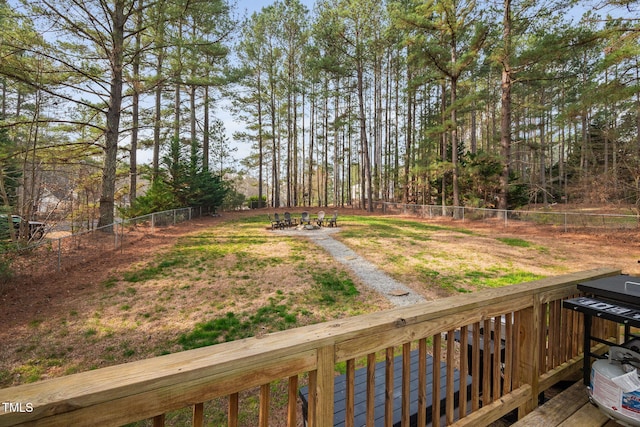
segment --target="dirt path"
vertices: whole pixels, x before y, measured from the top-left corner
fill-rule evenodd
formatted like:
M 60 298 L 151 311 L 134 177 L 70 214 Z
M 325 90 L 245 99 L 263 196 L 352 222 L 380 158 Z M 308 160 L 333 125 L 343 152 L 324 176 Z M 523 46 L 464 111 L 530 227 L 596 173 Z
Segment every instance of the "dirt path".
M 395 306 L 407 306 L 425 302 L 425 299 L 412 289 L 390 277 L 375 266 L 342 243 L 333 238 L 332 235 L 340 231 L 340 227 L 330 228 L 324 228 L 317 230 L 299 230 L 295 229 L 285 230 L 277 230 L 273 232 L 296 236 L 303 236 L 324 249 L 336 260 L 348 268 L 368 287 L 386 298 Z

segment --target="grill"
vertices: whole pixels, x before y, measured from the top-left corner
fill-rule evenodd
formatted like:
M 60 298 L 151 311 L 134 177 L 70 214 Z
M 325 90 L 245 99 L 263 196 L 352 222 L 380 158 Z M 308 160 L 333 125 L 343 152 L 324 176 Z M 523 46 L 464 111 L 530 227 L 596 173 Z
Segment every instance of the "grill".
M 635 368 L 640 367 L 640 338 L 632 333 L 632 328 L 640 328 L 640 277 L 620 275 L 581 283 L 576 287 L 586 295 L 563 301 L 564 308 L 584 313 L 584 353 L 583 380 L 589 391 L 591 401 L 609 417 L 626 426 L 640 426 L 640 379 Z M 591 326 L 594 317 L 606 319 L 624 325 L 624 345 L 610 342 L 592 335 Z M 591 358 L 603 358 L 590 352 L 592 341 L 609 344 L 609 354 L 604 358 L 609 360 L 598 360 L 591 364 Z

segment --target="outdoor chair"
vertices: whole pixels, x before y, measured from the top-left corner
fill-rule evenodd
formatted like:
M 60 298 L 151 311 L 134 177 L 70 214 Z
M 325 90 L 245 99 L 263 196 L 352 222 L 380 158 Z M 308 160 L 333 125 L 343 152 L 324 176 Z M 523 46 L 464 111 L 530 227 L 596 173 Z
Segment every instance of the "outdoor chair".
M 316 222 L 317 225 L 319 226 L 323 226 L 324 221 L 325 213 L 324 211 L 319 211 L 317 215 Z
M 310 224 L 311 218 L 310 220 L 309 213 L 305 211 L 306 212 L 302 212 L 301 217 L 300 223 L 303 224 Z
M 284 221 L 280 219 L 279 214 L 277 213 L 275 213 L 273 218 L 272 220 L 269 214 L 269 218 L 271 223 L 271 228 L 272 230 L 278 228 L 282 229 L 283 227 L 284 229 Z
M 292 218 L 290 212 L 285 212 L 284 215 L 284 225 L 288 227 L 295 226 L 297 225 L 297 220 L 296 218 Z
M 330 227 L 337 227 L 337 216 L 338 216 L 337 212 L 335 212 L 332 217 L 333 218 L 328 219 L 327 224 Z

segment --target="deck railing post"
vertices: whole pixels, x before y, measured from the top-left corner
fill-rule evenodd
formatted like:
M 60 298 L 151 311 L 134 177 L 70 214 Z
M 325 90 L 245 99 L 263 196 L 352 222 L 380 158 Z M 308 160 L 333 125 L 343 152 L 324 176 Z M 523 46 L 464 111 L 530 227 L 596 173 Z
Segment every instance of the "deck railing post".
M 335 350 L 333 345 L 329 345 L 318 349 L 317 354 L 316 398 L 314 427 L 329 427 L 333 426 L 334 410 L 334 390 L 335 356 Z
M 531 411 L 537 406 L 539 390 L 540 360 L 540 355 L 542 343 L 540 341 L 540 306 L 541 306 L 539 298 L 534 293 L 533 298 L 533 306 L 522 310 L 516 313 L 518 329 L 518 365 L 516 374 L 517 378 L 517 382 L 519 386 L 527 384 L 531 385 L 531 395 L 526 404 L 520 407 L 518 411 L 518 417 L 519 419 Z

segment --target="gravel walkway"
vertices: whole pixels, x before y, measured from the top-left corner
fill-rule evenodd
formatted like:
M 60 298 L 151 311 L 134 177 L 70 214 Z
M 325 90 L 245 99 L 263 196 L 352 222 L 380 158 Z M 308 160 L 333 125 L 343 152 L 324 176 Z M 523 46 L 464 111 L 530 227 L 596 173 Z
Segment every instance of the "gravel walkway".
M 426 302 L 424 298 L 408 287 L 390 277 L 380 270 L 374 265 L 361 257 L 345 245 L 332 237 L 332 235 L 340 230 L 339 228 L 324 228 L 313 230 L 285 229 L 286 230 L 276 230 L 275 232 L 293 236 L 303 236 L 309 238 L 311 241 L 327 250 L 335 259 L 353 271 L 362 281 L 366 285 L 386 297 L 390 302 L 396 306 L 406 306 Z

